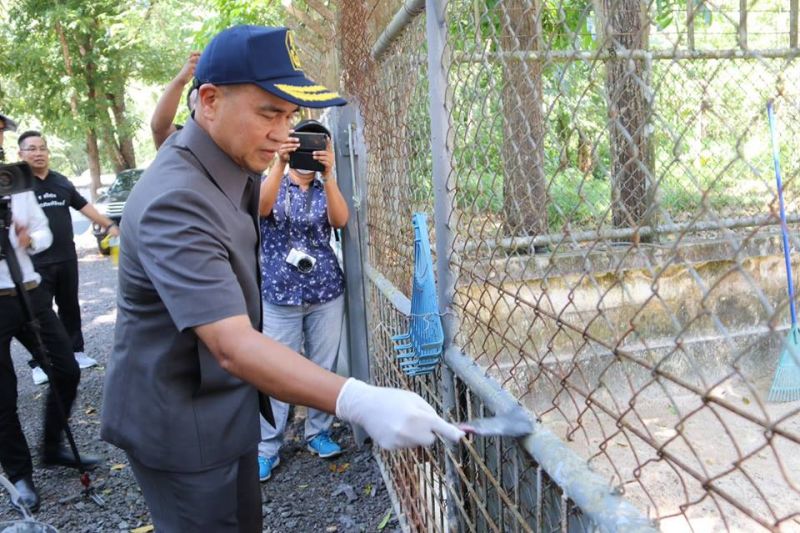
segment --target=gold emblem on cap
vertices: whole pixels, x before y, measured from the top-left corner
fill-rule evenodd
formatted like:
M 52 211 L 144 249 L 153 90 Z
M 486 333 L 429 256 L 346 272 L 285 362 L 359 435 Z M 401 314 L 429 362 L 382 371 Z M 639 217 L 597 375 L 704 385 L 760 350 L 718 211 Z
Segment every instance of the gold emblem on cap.
M 300 60 L 296 45 L 295 45 L 292 33 L 287 30 L 286 35 L 286 42 L 287 52 L 291 63 L 294 69 L 300 71 L 302 70 L 302 66 Z

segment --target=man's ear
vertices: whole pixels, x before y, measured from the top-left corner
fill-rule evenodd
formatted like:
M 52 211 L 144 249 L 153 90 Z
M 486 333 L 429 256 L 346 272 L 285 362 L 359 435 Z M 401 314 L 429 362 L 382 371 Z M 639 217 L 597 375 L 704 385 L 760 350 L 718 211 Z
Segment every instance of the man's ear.
M 224 91 L 221 87 L 206 83 L 200 86 L 198 90 L 195 112 L 203 116 L 206 120 L 213 121 L 218 111 L 221 99 L 224 97 Z

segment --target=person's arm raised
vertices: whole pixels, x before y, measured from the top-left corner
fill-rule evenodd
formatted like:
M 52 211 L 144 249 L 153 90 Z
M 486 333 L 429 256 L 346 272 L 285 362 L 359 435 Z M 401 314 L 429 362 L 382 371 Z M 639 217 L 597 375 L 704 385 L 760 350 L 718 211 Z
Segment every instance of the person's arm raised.
M 171 80 L 157 103 L 150 122 L 151 131 L 157 150 L 169 136 L 177 130 L 173 123 L 182 97 L 185 85 L 192 79 L 197 62 L 200 56 L 200 52 L 192 52 L 179 73 Z
M 295 151 L 299 145 L 299 141 L 295 138 L 290 136 L 286 143 L 281 145 L 267 176 L 262 181 L 260 190 L 259 205 L 259 216 L 264 217 L 269 216 L 273 209 L 274 205 L 277 200 L 280 184 L 285 172 L 291 152 Z

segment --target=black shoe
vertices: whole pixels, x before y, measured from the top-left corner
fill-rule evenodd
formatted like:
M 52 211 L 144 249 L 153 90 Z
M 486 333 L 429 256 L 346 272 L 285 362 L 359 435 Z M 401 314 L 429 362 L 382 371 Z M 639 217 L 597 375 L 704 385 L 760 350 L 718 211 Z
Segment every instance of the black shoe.
M 45 451 L 42 455 L 42 463 L 47 466 L 62 466 L 74 468 L 78 468 L 78 464 L 72 451 L 70 448 L 63 446 L 54 451 Z M 80 457 L 83 467 L 89 470 L 93 468 L 100 462 L 100 458 L 90 455 L 81 453 Z
M 31 474 L 20 479 L 14 483 L 14 486 L 20 495 L 20 501 L 26 506 L 29 511 L 33 513 L 38 511 L 40 504 L 40 496 L 33 482 Z M 12 500 L 11 503 L 14 508 L 24 514 L 23 510 L 16 502 Z

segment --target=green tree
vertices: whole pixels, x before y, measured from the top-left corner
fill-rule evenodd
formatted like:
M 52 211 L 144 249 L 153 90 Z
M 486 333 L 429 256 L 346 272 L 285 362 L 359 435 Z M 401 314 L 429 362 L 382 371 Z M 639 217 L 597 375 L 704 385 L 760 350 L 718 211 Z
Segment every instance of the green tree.
M 101 159 L 108 161 L 116 171 L 137 166 L 133 136 L 141 121 L 129 114 L 127 88 L 132 81 L 156 81 L 172 75 L 173 65 L 180 65 L 180 60 L 163 60 L 184 53 L 180 44 L 191 35 L 191 18 L 173 16 L 182 7 L 178 1 L 121 3 L 114 0 L 18 0 L 11 3 L 0 34 L 0 64 L 12 107 L 38 118 L 48 133 L 67 139 L 81 139 L 85 147 L 92 180 L 92 194 L 99 186 Z

